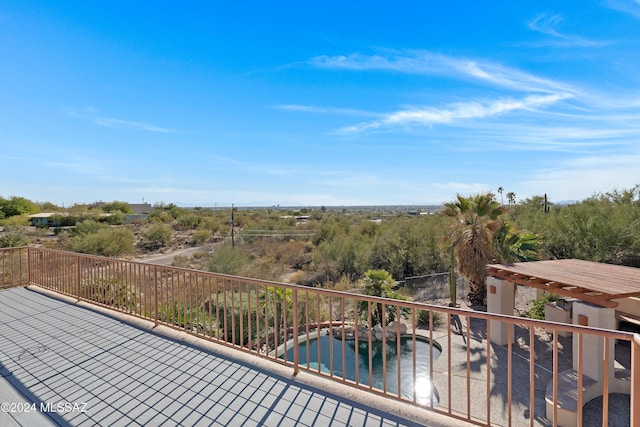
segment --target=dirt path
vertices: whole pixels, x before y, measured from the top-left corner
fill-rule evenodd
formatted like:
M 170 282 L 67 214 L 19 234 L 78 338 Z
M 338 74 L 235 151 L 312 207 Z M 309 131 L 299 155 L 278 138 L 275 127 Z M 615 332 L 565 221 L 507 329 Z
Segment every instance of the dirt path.
M 210 251 L 213 247 L 212 243 L 207 245 L 199 246 L 182 249 L 168 253 L 148 255 L 137 257 L 132 260 L 146 263 L 162 265 L 172 265 L 175 256 L 184 256 L 188 257 L 192 255 L 197 252 Z

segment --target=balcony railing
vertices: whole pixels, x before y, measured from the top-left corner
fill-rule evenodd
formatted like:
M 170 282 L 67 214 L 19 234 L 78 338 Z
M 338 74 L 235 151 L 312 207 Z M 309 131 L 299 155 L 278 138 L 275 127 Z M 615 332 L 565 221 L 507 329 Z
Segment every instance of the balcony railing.
M 570 331 L 579 344 L 589 335 L 604 340 L 605 348 L 616 340 L 629 354 L 631 406 L 630 425 L 640 425 L 640 338 L 630 333 L 555 323 L 361 295 L 171 267 L 31 247 L 0 250 L 0 288 L 32 284 L 166 326 L 292 367 L 294 373 L 304 370 L 364 390 L 425 407 L 431 410 L 480 425 L 512 425 L 515 404 L 529 408 L 529 426 L 545 417 L 544 386 L 552 384 L 553 423 L 558 424 L 558 413 L 562 408 L 560 371 L 571 364 L 570 343 L 560 341 L 559 331 Z M 488 323 L 492 319 L 517 326 L 510 337 L 514 343 L 503 346 L 492 345 Z M 575 388 L 577 425 L 581 425 L 584 387 L 582 373 L 579 367 Z M 608 394 L 616 389 L 605 379 L 603 387 L 603 425 L 607 425 L 609 413 Z M 552 329 L 554 335 L 546 341 L 539 338 L 539 332 Z M 583 360 L 583 346 L 577 344 L 578 360 Z M 420 382 L 426 372 L 433 386 Z M 535 355 L 541 351 L 548 355 L 546 362 Z M 603 360 L 605 372 L 610 363 L 605 353 Z M 452 319 L 464 319 L 456 326 Z
M 0 249 L 0 289 L 2 289 L 29 284 L 28 269 L 28 248 L 24 247 L 18 248 Z

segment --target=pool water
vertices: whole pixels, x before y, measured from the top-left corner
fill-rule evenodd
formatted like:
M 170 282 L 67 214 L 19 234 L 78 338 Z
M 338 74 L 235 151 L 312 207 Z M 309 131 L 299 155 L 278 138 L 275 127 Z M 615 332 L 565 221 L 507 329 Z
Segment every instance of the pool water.
M 400 348 L 400 383 L 401 395 L 405 398 L 412 400 L 415 392 L 416 401 L 421 404 L 431 404 L 431 396 L 435 405 L 438 401 L 438 393 L 431 385 L 429 364 L 430 346 L 428 341 L 416 340 L 414 348 L 412 337 L 402 337 Z M 329 374 L 332 366 L 334 376 L 342 378 L 343 374 L 342 351 L 342 341 L 329 335 L 299 343 L 299 365 L 307 365 L 307 345 L 309 349 L 309 367 L 313 370 L 317 370 L 319 364 L 322 372 Z M 350 380 L 355 381 L 357 368 L 359 384 L 369 386 L 369 341 L 358 341 L 358 352 L 356 361 L 355 340 L 347 340 L 345 351 L 345 377 Z M 389 340 L 386 344 L 386 389 L 388 394 L 398 394 L 398 366 L 397 343 Z M 384 383 L 382 341 L 374 341 L 371 350 L 373 368 L 371 372 L 373 387 L 383 391 Z M 413 352 L 416 352 L 416 379 L 414 384 L 413 369 Z M 440 356 L 440 350 L 435 344 L 433 348 L 434 360 Z M 288 348 L 287 355 L 287 360 L 293 360 L 293 348 Z M 318 360 L 318 346 L 320 346 L 320 360 Z M 332 354 L 329 342 L 332 342 Z

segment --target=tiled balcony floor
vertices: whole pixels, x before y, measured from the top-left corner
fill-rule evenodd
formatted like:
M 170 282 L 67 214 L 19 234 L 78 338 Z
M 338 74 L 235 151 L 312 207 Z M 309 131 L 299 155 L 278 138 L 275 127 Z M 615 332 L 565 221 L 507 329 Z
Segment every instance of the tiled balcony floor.
M 287 377 L 273 374 L 244 362 L 124 323 L 116 318 L 22 288 L 0 291 L 0 401 L 5 403 L 0 414 L 0 426 L 18 425 L 127 426 L 131 425 L 308 426 L 315 425 L 374 426 L 415 426 L 413 422 L 299 382 Z M 27 408 L 17 406 L 21 401 L 36 404 Z M 60 402 L 62 411 L 54 411 Z M 25 414 L 25 409 L 36 410 Z

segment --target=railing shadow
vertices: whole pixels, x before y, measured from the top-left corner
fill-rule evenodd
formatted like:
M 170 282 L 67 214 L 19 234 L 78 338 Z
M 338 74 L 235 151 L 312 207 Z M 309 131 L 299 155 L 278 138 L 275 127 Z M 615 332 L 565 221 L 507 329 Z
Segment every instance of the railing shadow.
M 10 387 L 21 396 L 20 400 L 15 402 L 11 401 L 3 401 L 2 404 L 14 404 L 19 405 L 14 412 L 9 405 L 9 410 L 3 410 L 3 416 L 13 418 L 12 411 L 19 418 L 28 423 L 34 423 L 30 425 L 38 425 L 43 421 L 38 417 L 48 418 L 51 422 L 63 427 L 72 426 L 56 411 L 51 409 L 52 402 L 42 400 L 17 378 L 13 374 L 0 359 L 0 383 Z M 12 394 L 8 390 L 4 389 L 1 393 L 5 396 Z M 34 406 L 28 406 L 28 412 L 22 404 L 28 404 Z
M 44 298 L 62 302 L 69 324 L 56 324 L 56 316 L 51 317 L 51 328 L 57 330 L 61 341 L 71 340 L 78 346 L 83 345 L 74 333 L 90 316 L 92 325 L 104 325 L 100 334 L 129 337 L 106 346 L 97 353 L 100 357 L 89 353 L 81 361 L 82 367 L 102 359 L 102 355 L 112 357 L 127 348 L 135 356 L 122 360 L 116 359 L 102 370 L 100 378 L 116 377 L 110 381 L 102 403 L 116 405 L 108 399 L 125 390 L 118 402 L 127 403 L 130 396 L 145 396 L 150 407 L 138 408 L 142 417 L 150 415 L 157 395 L 162 396 L 163 414 L 177 424 L 208 424 L 212 421 L 203 413 L 216 404 L 219 411 L 218 422 L 234 424 L 233 413 L 249 417 L 259 425 L 285 423 L 319 425 L 340 421 L 355 425 L 373 423 L 380 425 L 399 425 L 415 427 L 419 424 L 328 391 L 261 368 L 240 358 L 219 353 L 165 334 L 126 322 L 121 317 L 82 305 L 62 301 L 54 297 L 25 289 L 31 295 L 25 296 L 32 301 Z M 42 401 L 28 387 L 18 382 L 15 386 L 28 400 L 40 405 Z M 186 405 L 193 405 L 189 420 L 182 419 L 178 411 Z M 52 420 L 62 426 L 73 425 L 58 414 L 50 414 Z M 171 353 L 174 357 L 161 362 L 157 355 Z M 55 392 L 55 384 L 49 384 L 45 377 L 41 381 Z M 124 334 L 120 328 L 132 328 L 137 332 Z M 94 337 L 85 334 L 81 339 L 90 343 Z M 144 386 L 140 385 L 137 391 L 133 387 L 144 380 Z M 73 315 L 69 314 L 68 307 L 73 307 Z M 148 365 L 157 365 L 152 370 Z M 111 374 L 112 370 L 119 375 Z

